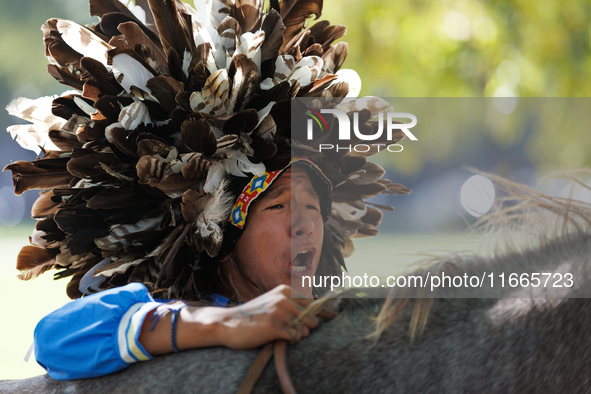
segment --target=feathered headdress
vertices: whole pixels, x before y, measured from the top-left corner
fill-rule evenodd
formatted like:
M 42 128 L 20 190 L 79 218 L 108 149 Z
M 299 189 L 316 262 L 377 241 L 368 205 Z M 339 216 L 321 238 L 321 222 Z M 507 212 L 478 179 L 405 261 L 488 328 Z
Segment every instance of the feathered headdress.
M 194 8 L 178 0 L 137 0 L 133 6 L 122 0 L 90 0 L 90 12 L 101 20 L 89 28 L 67 20 L 51 19 L 42 27 L 49 72 L 58 81 L 75 89 L 53 97 L 14 100 L 7 108 L 9 113 L 33 123 L 12 126 L 7 129 L 22 146 L 43 156 L 31 162 L 19 161 L 6 166 L 12 173 L 16 195 L 33 188 L 43 190 L 32 208 L 32 217 L 38 220 L 30 245 L 22 248 L 16 265 L 25 281 L 53 268 L 58 269 L 57 278 L 73 276 L 66 290 L 72 299 L 83 294 L 136 281 L 145 283 L 151 291 L 166 290 L 165 297 L 195 299 L 202 293 L 199 277 L 207 263 L 220 254 L 226 224 L 237 195 L 229 192 L 230 177 L 249 178 L 286 167 L 295 149 L 304 152 L 333 183 L 332 214 L 325 227 L 325 240 L 318 274 L 337 273 L 344 264 L 343 257 L 352 251 L 351 237 L 376 235 L 382 212 L 362 200 L 381 193 L 409 193 L 404 187 L 383 179 L 384 169 L 364 159 L 373 153 L 342 152 L 326 157 L 290 135 L 290 101 L 295 97 L 335 98 L 358 94 L 357 78 L 347 79 L 351 72 L 338 72 L 347 54 L 347 43 L 331 44 L 345 34 L 346 28 L 321 21 L 306 29 L 306 18 L 321 15 L 322 0 L 272 0 L 266 13 L 260 0 L 196 0 Z M 376 128 L 368 113 L 364 125 Z

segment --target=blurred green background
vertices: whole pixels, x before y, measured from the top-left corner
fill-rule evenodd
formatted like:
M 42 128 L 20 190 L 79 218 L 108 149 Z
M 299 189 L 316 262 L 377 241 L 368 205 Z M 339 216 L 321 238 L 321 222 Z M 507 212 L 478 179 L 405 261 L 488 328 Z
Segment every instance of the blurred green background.
M 348 33 L 342 40 L 349 42 L 349 54 L 344 67 L 355 69 L 363 80 L 361 95 L 390 97 L 586 97 L 591 95 L 590 2 L 583 0 L 549 1 L 511 0 L 491 1 L 469 0 L 428 1 L 424 0 L 332 0 L 326 0 L 322 19 L 348 26 Z M 25 366 L 21 361 L 31 342 L 35 321 L 67 300 L 64 291 L 65 282 L 52 283 L 49 273 L 28 284 L 16 281 L 15 259 L 19 248 L 25 243 L 34 223 L 27 221 L 31 202 L 39 195 L 34 191 L 16 198 L 12 193 L 10 174 L 5 172 L 0 175 L 0 285 L 5 291 L 0 344 L 0 379 L 21 378 L 43 372 L 31 361 Z M 1 0 L 0 5 L 0 51 L 4 55 L 0 65 L 0 108 L 20 96 L 35 98 L 45 95 L 62 93 L 66 88 L 54 81 L 47 73 L 40 26 L 47 18 L 56 17 L 89 23 L 87 0 Z M 488 128 L 467 143 L 416 144 L 404 152 L 404 160 L 385 159 L 391 177 L 406 180 L 423 177 L 425 170 L 450 157 L 461 158 L 470 153 L 470 146 L 501 151 L 519 142 L 529 164 L 536 170 L 571 168 L 589 165 L 589 139 L 582 140 L 585 130 L 563 123 L 539 122 L 537 135 L 529 138 L 526 128 Z M 14 160 L 32 160 L 35 156 L 11 141 L 8 133 L 0 132 L 0 168 Z M 461 142 L 462 136 L 442 133 L 441 128 L 421 128 L 421 138 L 432 141 L 454 139 Z M 21 122 L 0 109 L 0 129 Z M 401 254 L 409 250 L 402 245 L 428 245 L 429 240 L 419 236 L 414 244 L 406 237 L 401 242 Z M 556 118 L 550 109 L 543 114 L 548 120 Z M 569 108 L 556 108 L 561 114 Z M 421 250 L 413 246 L 412 253 Z

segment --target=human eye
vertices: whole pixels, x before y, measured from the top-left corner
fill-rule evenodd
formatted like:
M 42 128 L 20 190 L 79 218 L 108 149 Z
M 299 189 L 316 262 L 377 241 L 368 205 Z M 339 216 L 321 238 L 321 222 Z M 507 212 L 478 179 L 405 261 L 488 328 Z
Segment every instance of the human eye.
M 265 209 L 271 210 L 274 210 L 283 208 L 283 204 L 277 203 L 279 204 L 275 204 L 271 205 Z
M 308 201 L 305 206 L 308 209 L 319 211 L 320 211 L 320 205 L 319 201 L 315 198 L 313 198 Z
M 306 208 L 318 211 L 320 211 L 320 209 L 318 205 L 319 204 L 308 204 L 307 203 Z

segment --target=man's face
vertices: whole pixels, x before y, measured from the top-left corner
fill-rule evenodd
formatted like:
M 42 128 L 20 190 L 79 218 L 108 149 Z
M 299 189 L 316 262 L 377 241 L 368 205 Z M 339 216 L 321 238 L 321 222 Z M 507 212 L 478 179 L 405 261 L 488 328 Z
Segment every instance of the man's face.
M 318 266 L 323 240 L 323 219 L 320 207 L 320 202 L 306 170 L 298 167 L 291 167 L 282 174 L 263 195 L 250 206 L 246 226 L 233 251 L 231 257 L 239 268 L 239 272 L 230 272 L 230 280 L 240 298 L 247 299 L 260 295 L 260 290 L 267 291 L 281 284 L 291 285 L 293 291 L 307 297 L 311 295 L 311 287 L 303 288 L 301 277 L 306 276 L 313 277 Z

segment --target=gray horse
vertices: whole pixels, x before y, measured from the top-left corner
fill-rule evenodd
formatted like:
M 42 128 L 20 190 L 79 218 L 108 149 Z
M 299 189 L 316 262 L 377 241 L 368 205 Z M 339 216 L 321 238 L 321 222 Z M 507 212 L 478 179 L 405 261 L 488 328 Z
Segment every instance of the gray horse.
M 448 257 L 414 274 L 425 277 L 443 272 L 479 276 L 484 273 L 525 275 L 532 279 L 532 273 L 573 274 L 573 285 L 559 288 L 509 286 L 484 289 L 482 294 L 494 294 L 494 298 L 459 298 L 467 294 L 450 292 L 428 294 L 392 293 L 389 298 L 347 298 L 342 296 L 331 301 L 339 312 L 334 319 L 324 322 L 307 338 L 288 348 L 287 362 L 295 387 L 300 393 L 451 392 L 497 392 L 574 393 L 591 391 L 591 302 L 588 298 L 591 286 L 591 261 L 590 209 L 582 205 L 575 208 L 570 202 L 551 200 L 552 210 L 561 221 L 559 236 L 552 239 L 537 238 L 537 245 L 491 257 L 460 255 Z M 147 393 L 232 393 L 238 389 L 258 351 L 236 351 L 225 348 L 211 348 L 184 352 L 133 365 L 124 371 L 101 378 L 73 381 L 56 381 L 45 375 L 23 380 L 0 382 L 0 392 L 103 393 Z M 255 386 L 255 392 L 282 392 L 274 367 L 270 362 Z M 373 297 L 386 296 L 385 292 L 368 293 Z M 412 298 L 418 295 L 430 298 Z M 510 217 L 505 210 L 503 217 Z

